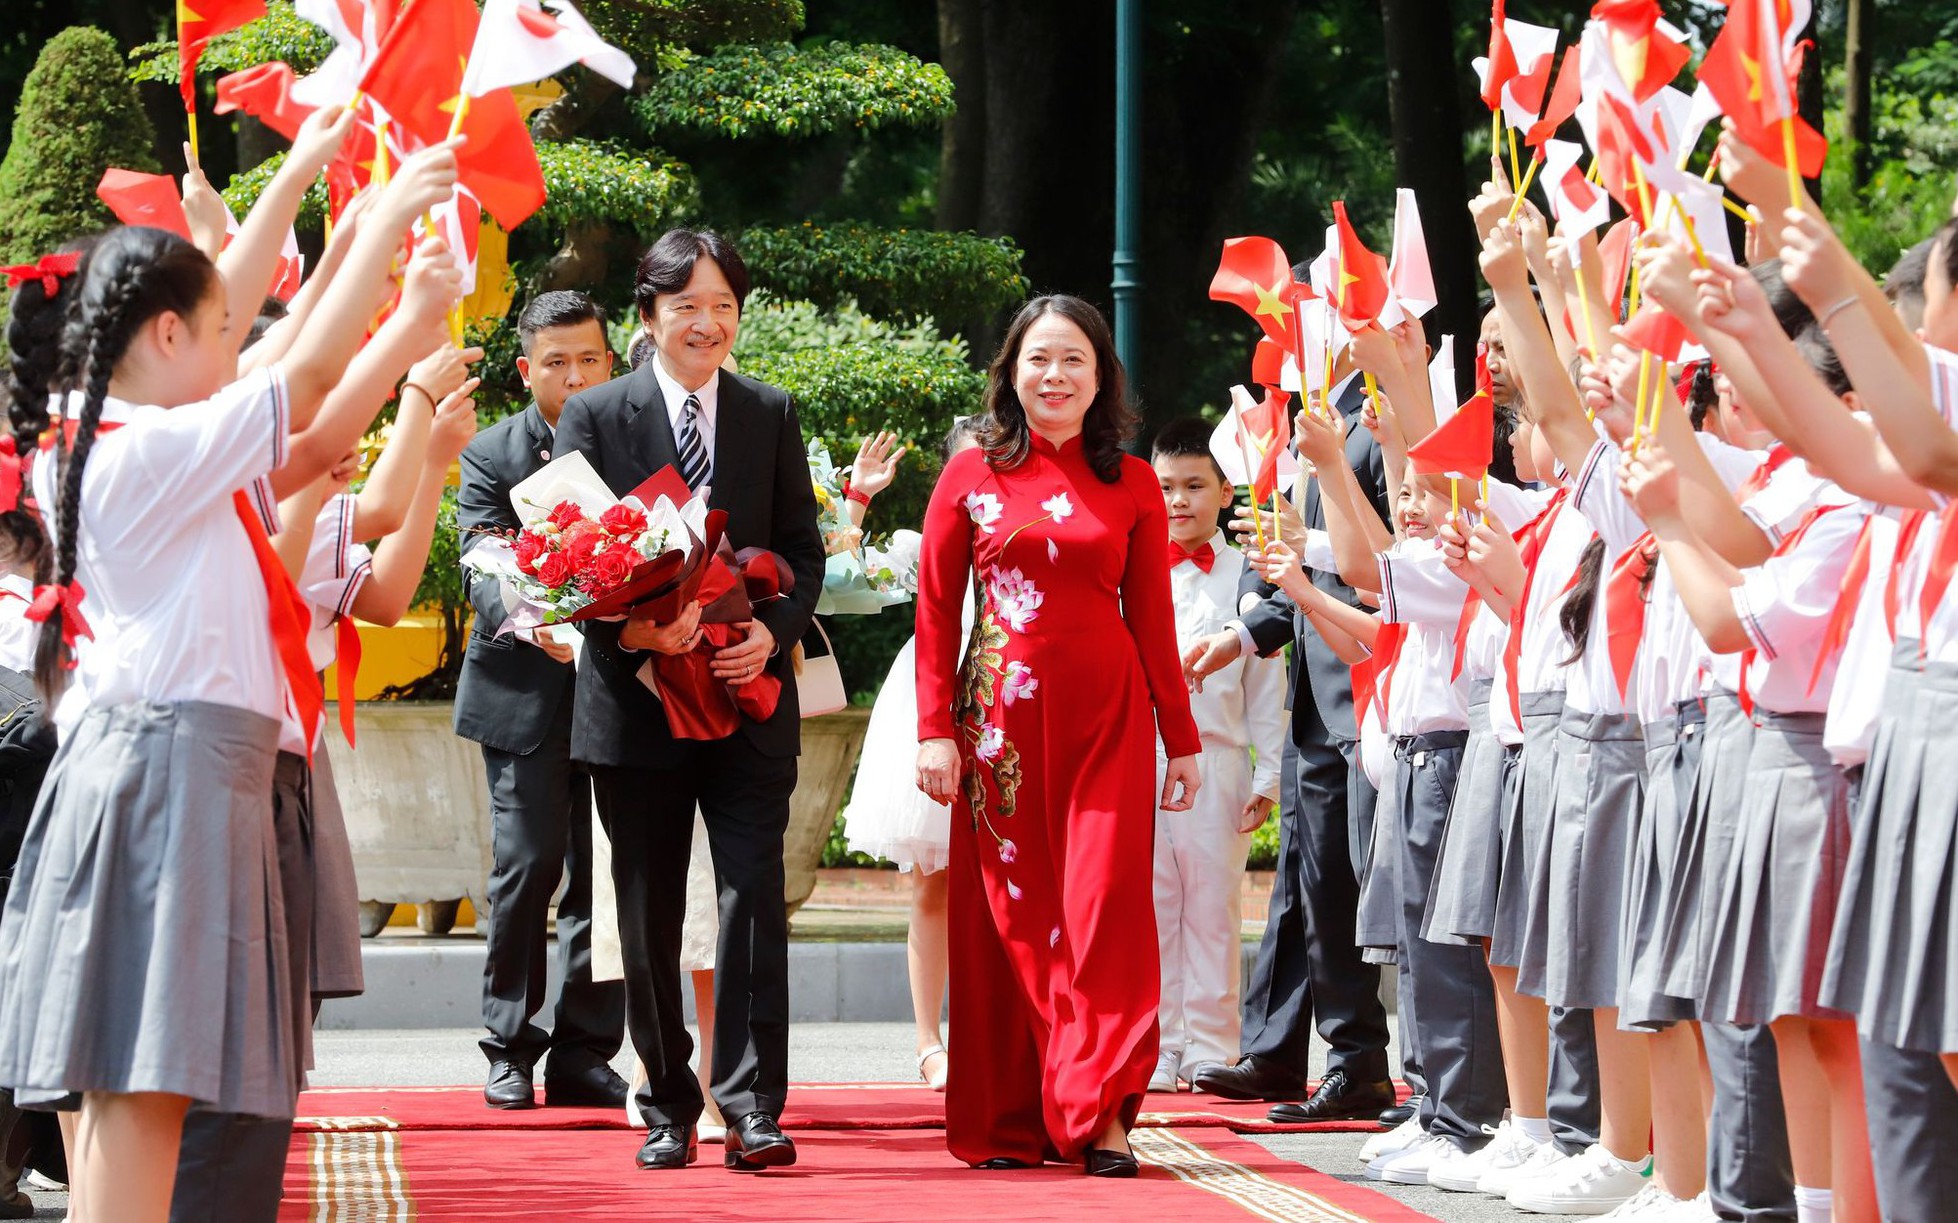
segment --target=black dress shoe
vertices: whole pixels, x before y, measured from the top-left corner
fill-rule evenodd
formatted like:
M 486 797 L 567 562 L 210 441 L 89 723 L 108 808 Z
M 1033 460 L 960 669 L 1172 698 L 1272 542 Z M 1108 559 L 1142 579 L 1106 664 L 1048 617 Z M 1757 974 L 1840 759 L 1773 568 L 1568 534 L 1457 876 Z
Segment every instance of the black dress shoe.
M 493 1063 L 484 1094 L 485 1101 L 492 1108 L 515 1110 L 535 1108 L 534 1090 L 531 1079 L 532 1065 L 518 1060 L 505 1058 Z
M 623 1108 L 629 1088 L 627 1082 L 607 1065 L 597 1065 L 578 1072 L 558 1072 L 547 1065 L 544 1081 L 547 1106 L 585 1106 Z
M 1196 1090 L 1235 1100 L 1257 1100 L 1280 1101 L 1303 1100 L 1306 1095 L 1303 1080 L 1275 1064 L 1255 1056 L 1246 1056 L 1234 1065 L 1208 1067 L 1197 1072 L 1193 1085 Z
M 1036 1166 L 1025 1161 L 1008 1157 L 993 1157 L 971 1166 L 978 1170 L 1024 1170 Z
M 680 1169 L 695 1162 L 698 1156 L 694 1127 L 686 1125 L 664 1124 L 652 1126 L 644 1143 L 634 1159 L 637 1164 L 642 1169 Z
M 1303 1103 L 1279 1103 L 1267 1113 L 1268 1120 L 1285 1123 L 1300 1123 L 1348 1120 L 1377 1116 L 1382 1108 L 1392 1106 L 1396 1098 L 1392 1082 L 1356 1083 L 1348 1079 L 1343 1070 L 1334 1069 L 1328 1072 L 1313 1095 Z
M 766 1168 L 790 1166 L 796 1162 L 796 1151 L 793 1141 L 780 1130 L 775 1120 L 767 1114 L 758 1112 L 749 1114 L 730 1123 L 727 1128 L 724 1161 L 726 1167 L 743 1171 L 758 1171 Z
M 1384 1128 L 1393 1129 L 1403 1124 L 1418 1114 L 1423 1102 L 1423 1097 L 1415 1094 L 1406 1101 L 1383 1109 L 1378 1115 L 1378 1121 Z
M 1135 1178 L 1139 1173 L 1139 1164 L 1131 1152 L 1088 1148 L 1084 1153 L 1084 1170 L 1088 1176 L 1106 1178 Z

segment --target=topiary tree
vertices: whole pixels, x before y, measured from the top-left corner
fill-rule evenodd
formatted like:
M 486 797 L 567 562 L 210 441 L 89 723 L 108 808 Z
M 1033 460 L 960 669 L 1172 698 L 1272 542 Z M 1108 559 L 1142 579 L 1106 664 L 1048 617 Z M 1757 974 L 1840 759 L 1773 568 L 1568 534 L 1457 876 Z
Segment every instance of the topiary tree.
M 25 82 L 18 104 L 6 158 L 0 164 L 0 262 L 19 262 L 47 252 L 74 236 L 103 228 L 114 219 L 94 193 L 101 176 L 111 166 L 154 171 L 154 132 L 122 67 L 122 54 L 109 34 L 91 27 L 70 27 L 47 42 Z

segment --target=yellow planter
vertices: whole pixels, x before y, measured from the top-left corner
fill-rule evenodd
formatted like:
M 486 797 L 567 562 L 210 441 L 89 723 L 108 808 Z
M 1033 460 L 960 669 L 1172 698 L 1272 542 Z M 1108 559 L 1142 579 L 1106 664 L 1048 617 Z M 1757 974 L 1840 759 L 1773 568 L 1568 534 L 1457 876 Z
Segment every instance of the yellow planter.
M 442 619 L 439 612 L 418 612 L 409 615 L 393 627 L 383 627 L 356 621 L 362 647 L 354 695 L 356 700 L 373 700 L 384 688 L 409 682 L 432 671 L 439 660 L 442 642 Z M 337 699 L 338 689 L 338 666 L 330 666 L 325 673 L 325 690 L 329 700 Z

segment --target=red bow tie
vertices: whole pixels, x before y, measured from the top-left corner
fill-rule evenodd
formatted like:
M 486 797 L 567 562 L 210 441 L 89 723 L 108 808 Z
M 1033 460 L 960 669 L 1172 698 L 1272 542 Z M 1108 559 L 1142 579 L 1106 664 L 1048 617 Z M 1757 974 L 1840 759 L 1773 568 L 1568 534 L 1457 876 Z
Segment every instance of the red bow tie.
M 1169 543 L 1169 565 L 1172 570 L 1183 561 L 1191 561 L 1204 573 L 1208 573 L 1212 570 L 1215 560 L 1215 550 L 1211 542 L 1205 542 L 1194 550 L 1188 549 L 1172 539 Z

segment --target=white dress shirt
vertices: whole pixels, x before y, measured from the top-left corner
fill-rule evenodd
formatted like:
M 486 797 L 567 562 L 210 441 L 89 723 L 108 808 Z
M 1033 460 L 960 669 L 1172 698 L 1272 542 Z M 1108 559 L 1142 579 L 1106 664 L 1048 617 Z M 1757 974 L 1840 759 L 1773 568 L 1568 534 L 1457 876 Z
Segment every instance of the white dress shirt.
M 660 356 L 654 355 L 652 365 L 663 398 L 678 453 L 686 399 L 691 395 L 699 400 L 700 410 L 696 419 L 695 429 L 708 457 L 708 470 L 706 480 L 699 492 L 705 497 L 713 480 L 718 396 L 719 368 L 700 387 L 689 390 L 672 377 L 666 369 Z

